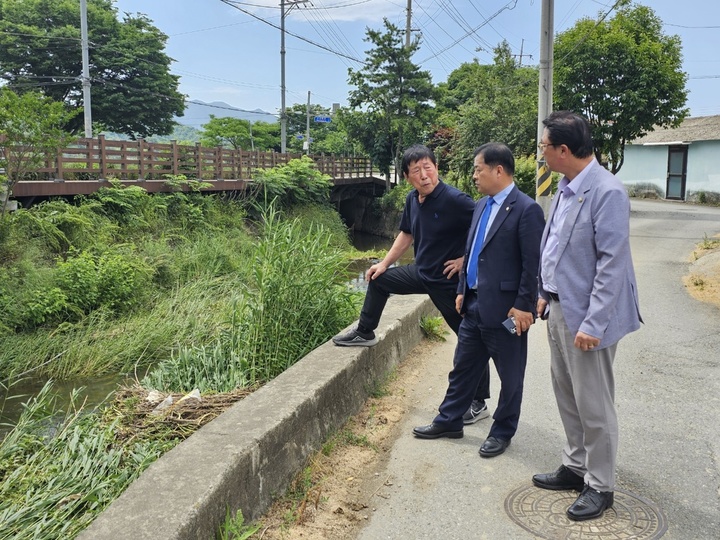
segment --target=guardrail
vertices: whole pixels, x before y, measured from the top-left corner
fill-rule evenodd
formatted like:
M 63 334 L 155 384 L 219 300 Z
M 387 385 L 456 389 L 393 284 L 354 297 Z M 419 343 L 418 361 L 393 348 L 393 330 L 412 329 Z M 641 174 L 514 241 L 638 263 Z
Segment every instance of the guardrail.
M 22 180 L 49 180 L 53 181 L 72 180 L 106 180 L 111 177 L 120 180 L 164 180 L 169 175 L 183 175 L 190 179 L 205 180 L 250 180 L 255 169 L 271 168 L 302 156 L 302 154 L 282 154 L 274 152 L 235 150 L 219 147 L 203 147 L 199 142 L 195 145 L 183 145 L 176 142 L 164 143 L 150 143 L 142 139 L 134 141 L 112 140 L 100 136 L 96 138 L 80 138 L 71 145 L 58 149 L 56 156 L 48 156 L 44 166 L 33 171 Z M 362 157 L 311 155 L 320 171 L 334 178 L 370 177 L 373 173 L 371 159 Z

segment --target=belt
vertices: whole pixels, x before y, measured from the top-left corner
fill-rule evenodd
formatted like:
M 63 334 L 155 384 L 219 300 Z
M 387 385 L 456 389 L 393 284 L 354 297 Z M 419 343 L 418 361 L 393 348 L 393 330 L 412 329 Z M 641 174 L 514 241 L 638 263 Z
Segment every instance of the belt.
M 549 292 L 550 291 L 545 291 L 546 293 L 553 301 L 558 302 L 560 301 L 559 296 L 557 293 Z

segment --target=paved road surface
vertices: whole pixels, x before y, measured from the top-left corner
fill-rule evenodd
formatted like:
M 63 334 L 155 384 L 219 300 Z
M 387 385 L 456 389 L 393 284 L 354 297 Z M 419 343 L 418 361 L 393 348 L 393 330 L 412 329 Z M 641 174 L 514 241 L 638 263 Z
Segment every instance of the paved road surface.
M 661 201 L 632 201 L 631 238 L 645 326 L 621 342 L 616 359 L 617 403 L 621 430 L 618 466 L 618 488 L 651 502 L 662 511 L 660 518 L 642 512 L 652 504 L 633 507 L 620 500 L 615 509 L 629 512 L 635 523 L 607 518 L 593 530 L 591 521 L 583 526 L 562 521 L 566 504 L 545 500 L 538 496 L 557 492 L 530 491 L 525 507 L 519 506 L 531 525 L 539 520 L 540 535 L 529 532 L 510 517 L 505 507 L 509 495 L 517 491 L 527 494 L 532 474 L 554 470 L 560 462 L 560 451 L 564 438 L 550 383 L 548 350 L 543 321 L 532 328 L 523 412 L 518 432 L 506 454 L 492 459 L 481 459 L 477 452 L 489 429 L 489 418 L 467 428 L 463 440 L 417 440 L 410 434 L 413 426 L 430 423 L 443 396 L 455 342 L 454 337 L 435 349 L 426 362 L 425 374 L 410 394 L 414 401 L 391 452 L 386 472 L 393 484 L 383 488 L 373 502 L 374 514 L 357 537 L 364 540 L 411 539 L 649 538 L 667 525 L 666 539 L 720 539 L 720 309 L 693 300 L 684 289 L 681 277 L 689 272 L 689 256 L 697 242 L 720 232 L 720 209 Z M 494 409 L 499 383 L 493 368 L 490 408 Z M 557 524 L 555 532 L 541 521 L 549 519 Z

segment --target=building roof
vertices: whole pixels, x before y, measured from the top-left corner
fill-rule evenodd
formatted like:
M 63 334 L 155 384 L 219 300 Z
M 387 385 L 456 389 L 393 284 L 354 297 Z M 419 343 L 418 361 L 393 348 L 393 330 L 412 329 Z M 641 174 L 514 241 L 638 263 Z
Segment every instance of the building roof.
M 691 117 L 686 118 L 677 128 L 659 128 L 652 132 L 631 142 L 632 145 L 655 144 L 688 143 L 697 141 L 720 140 L 720 115 L 713 116 Z

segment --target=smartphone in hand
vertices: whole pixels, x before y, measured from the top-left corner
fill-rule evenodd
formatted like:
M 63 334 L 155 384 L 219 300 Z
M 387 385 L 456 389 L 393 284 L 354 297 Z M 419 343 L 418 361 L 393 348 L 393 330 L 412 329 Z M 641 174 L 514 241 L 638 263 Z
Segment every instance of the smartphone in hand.
M 517 334 L 516 328 L 515 319 L 514 317 L 509 317 L 509 318 L 505 320 L 502 324 L 508 332 L 514 335 Z

